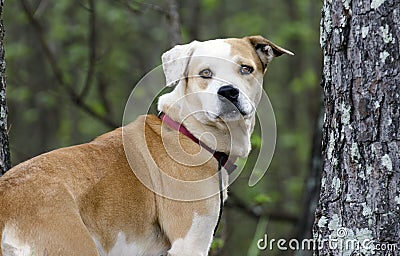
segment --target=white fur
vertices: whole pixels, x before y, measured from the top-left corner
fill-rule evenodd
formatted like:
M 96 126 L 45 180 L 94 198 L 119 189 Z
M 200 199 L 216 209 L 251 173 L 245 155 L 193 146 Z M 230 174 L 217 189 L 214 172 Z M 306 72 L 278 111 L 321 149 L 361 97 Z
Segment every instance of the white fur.
M 174 47 L 170 50 L 166 52 L 162 55 L 162 60 L 164 73 L 166 77 L 166 86 L 174 86 L 184 77 L 184 72 L 190 57 L 192 54 L 194 47 L 199 43 L 196 41 L 194 41 L 189 44 L 183 45 L 178 45 Z
M 6 225 L 2 233 L 2 238 L 1 242 L 2 254 L 4 256 L 30 256 L 34 254 L 34 250 L 28 245 L 22 242 L 19 238 L 17 232 L 17 230 L 13 227 L 9 225 Z
M 249 114 L 254 112 L 256 99 L 252 96 L 253 91 L 257 91 L 257 87 L 255 85 L 248 88 L 250 83 L 255 82 L 246 80 L 248 78 L 255 80 L 252 76 L 244 76 L 239 73 L 240 65 L 238 64 L 239 60 L 237 56 L 233 56 L 231 52 L 231 45 L 221 39 L 210 41 L 201 44 L 197 44 L 191 58 L 190 67 L 194 71 L 189 75 L 197 75 L 198 70 L 203 68 L 210 68 L 213 73 L 213 78 L 204 92 L 211 94 L 207 97 L 201 97 L 202 109 L 218 115 L 222 113 L 221 112 L 223 105 L 217 94 L 218 90 L 225 85 L 232 85 L 241 91 L 238 100 L 242 109 Z M 255 67 L 255 63 L 254 60 L 247 60 L 247 64 Z M 238 115 L 231 121 L 240 120 L 240 115 Z
M 107 253 L 103 247 L 98 239 L 94 236 L 92 236 L 98 250 L 100 256 L 133 256 L 131 255 L 140 256 L 154 256 L 152 255 L 162 256 L 166 255 L 166 249 L 164 245 L 152 239 L 145 240 L 139 239 L 135 240 L 135 242 L 129 242 L 126 236 L 123 232 L 119 232 L 116 239 L 115 243 L 111 250 Z
M 107 254 L 104 249 L 100 241 L 94 236 L 92 236 L 92 238 L 97 248 L 98 252 L 100 256 L 106 256 Z
M 173 242 L 171 249 L 168 251 L 168 255 L 175 256 L 204 256 L 208 255 L 209 248 L 210 248 L 213 236 L 213 231 L 216 224 L 216 216 L 200 216 L 195 212 L 193 219 L 191 227 L 184 238 L 180 238 Z

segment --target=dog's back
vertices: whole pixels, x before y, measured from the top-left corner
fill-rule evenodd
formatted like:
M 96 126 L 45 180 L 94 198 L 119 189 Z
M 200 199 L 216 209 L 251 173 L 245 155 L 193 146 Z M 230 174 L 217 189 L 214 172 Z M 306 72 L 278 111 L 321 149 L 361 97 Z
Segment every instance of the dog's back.
M 18 165 L 7 172 L 0 180 L 0 223 L 1 247 L 0 254 L 4 256 L 17 255 L 99 255 L 97 246 L 112 242 L 107 240 L 107 234 L 99 234 L 99 240 L 97 245 L 91 231 L 99 233 L 105 228 L 101 225 L 111 225 L 112 220 L 108 219 L 111 210 L 117 215 L 130 215 L 129 207 L 152 207 L 140 200 L 125 202 L 132 199 L 119 191 L 127 186 L 131 189 L 133 194 L 139 195 L 147 192 L 143 197 L 153 196 L 136 178 L 127 163 L 122 143 L 122 133 L 121 128 L 104 135 L 89 143 L 56 150 L 36 157 Z M 112 209 L 104 203 L 108 201 L 121 201 L 120 209 Z M 154 215 L 150 217 L 149 223 L 154 222 Z M 112 223 L 116 228 L 120 228 L 117 223 Z M 87 214 L 94 214 L 90 218 L 86 218 Z
M 77 146 L 56 150 L 31 159 L 14 167 L 0 179 L 0 202 L 1 252 L 5 255 L 56 255 L 73 255 L 67 248 L 82 248 L 82 243 L 90 246 L 84 246 L 90 250 L 81 251 L 82 255 L 97 255 L 95 245 L 92 241 L 80 215 L 84 197 L 90 187 L 99 181 L 107 171 L 102 163 L 103 157 L 107 150 L 113 150 L 113 156 L 119 157 L 117 145 L 120 131 L 116 130 L 93 142 Z M 94 162 L 99 164 L 94 166 Z M 90 162 L 88 158 L 92 158 Z
M 84 256 L 99 255 L 123 255 L 127 251 L 134 251 L 139 255 L 163 255 L 171 245 L 165 236 L 158 221 L 166 211 L 156 212 L 156 195 L 141 183 L 129 165 L 124 151 L 122 127 L 98 138 L 90 143 L 56 150 L 36 157 L 12 168 L 0 180 L 0 256 L 27 255 L 31 256 L 54 255 Z M 144 143 L 140 141 L 144 132 L 144 124 L 159 128 L 161 122 L 156 116 L 142 117 L 127 126 L 126 131 L 129 135 L 134 148 L 129 151 L 138 163 L 135 168 L 141 168 L 147 172 L 142 152 Z M 166 200 L 158 198 L 159 204 L 164 204 Z M 153 141 L 158 141 L 158 135 L 153 134 Z M 152 132 L 150 127 L 147 134 Z

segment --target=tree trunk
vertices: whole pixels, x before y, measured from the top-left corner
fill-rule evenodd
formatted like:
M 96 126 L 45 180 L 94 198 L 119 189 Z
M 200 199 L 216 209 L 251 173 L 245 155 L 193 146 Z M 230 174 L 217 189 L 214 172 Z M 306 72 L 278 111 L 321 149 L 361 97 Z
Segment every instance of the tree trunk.
M 316 220 L 314 226 L 314 236 L 318 241 L 318 247 L 314 251 L 316 255 L 398 255 L 400 235 L 400 98 L 400 49 L 400 0 L 325 0 L 322 12 L 321 31 L 321 44 L 324 55 L 324 72 L 323 83 L 325 98 L 325 115 L 323 131 L 323 173 L 319 205 L 316 212 Z
M 2 17 L 3 9 L 3 0 L 1 0 L 0 5 L 1 3 L 0 10 L 0 78 L 0 137 L 0 176 L 6 172 L 11 166 L 10 157 L 8 136 L 7 123 L 7 114 L 6 95 L 5 64 L 5 54 L 3 41 L 4 37 L 4 29 Z
M 168 29 L 169 27 L 169 35 L 172 47 L 173 46 L 174 46 L 181 43 L 182 40 L 181 35 L 180 17 L 178 8 L 178 4 L 176 0 L 166 0 L 166 1 L 168 5 L 168 12 L 167 17 L 169 24 Z

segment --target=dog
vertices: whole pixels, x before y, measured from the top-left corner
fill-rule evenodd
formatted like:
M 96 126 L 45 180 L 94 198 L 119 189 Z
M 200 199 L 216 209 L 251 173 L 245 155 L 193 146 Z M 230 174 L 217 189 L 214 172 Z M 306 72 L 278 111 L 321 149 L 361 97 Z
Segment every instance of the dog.
M 55 150 L 35 157 L 12 168 L 0 180 L 0 256 L 25 255 L 52 256 L 59 255 L 78 256 L 121 255 L 165 256 L 204 256 L 208 254 L 223 202 L 228 197 L 226 192 L 229 167 L 239 157 L 246 157 L 251 150 L 250 138 L 255 122 L 256 107 L 261 98 L 263 77 L 272 59 L 283 54 L 294 55 L 289 51 L 260 36 L 250 36 L 242 38 L 218 39 L 175 46 L 161 56 L 167 86 L 174 88 L 158 99 L 158 110 L 162 113 L 161 118 L 155 115 L 142 115 L 129 124 L 101 136 L 89 143 Z

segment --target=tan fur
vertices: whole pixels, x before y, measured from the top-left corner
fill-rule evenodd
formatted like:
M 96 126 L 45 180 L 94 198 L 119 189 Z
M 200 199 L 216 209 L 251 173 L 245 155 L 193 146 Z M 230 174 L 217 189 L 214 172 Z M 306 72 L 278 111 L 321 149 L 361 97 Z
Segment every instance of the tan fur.
M 254 63 L 242 62 L 237 64 L 242 65 L 248 65 L 252 66 L 253 63 L 255 64 L 255 69 L 257 69 L 261 72 L 263 73 L 264 72 L 262 63 L 261 62 L 258 57 L 256 51 L 255 53 L 254 48 L 250 41 L 246 38 L 242 39 L 233 38 L 229 38 L 224 41 L 228 43 L 232 46 L 231 51 L 232 49 L 232 55 L 237 56 L 243 56 L 242 58 L 244 59 L 253 60 L 253 62 Z
M 171 241 L 184 236 L 190 227 L 193 213 L 203 214 L 208 213 L 210 200 L 217 201 L 217 197 L 195 202 L 181 202 L 171 200 L 155 195 L 138 180 L 128 165 L 122 145 L 122 129 L 120 128 L 102 136 L 90 143 L 56 150 L 36 157 L 13 168 L 0 179 L 0 222 L 2 229 L 5 224 L 15 226 L 22 240 L 33 247 L 36 252 L 46 252 L 50 255 L 98 255 L 95 246 L 89 233 L 98 235 L 107 252 L 113 246 L 118 232 L 123 231 L 132 241 L 140 237 L 151 237 L 153 233 L 159 233 L 159 238 L 168 250 Z M 216 160 L 212 158 L 206 163 L 189 171 L 169 157 L 161 145 L 160 136 L 161 120 L 154 116 L 143 116 L 126 127 L 126 131 L 134 142 L 140 141 L 142 134 L 146 131 L 147 146 L 155 159 L 162 159 L 161 166 L 173 167 L 169 174 L 177 176 L 182 172 L 184 180 L 197 180 L 215 174 L 217 165 Z M 186 152 L 198 152 L 198 145 L 187 138 L 179 135 Z M 144 169 L 149 169 L 142 157 L 141 146 L 130 149 Z M 177 133 L 166 127 L 172 138 Z M 144 130 L 143 122 L 147 122 Z M 161 224 L 160 219 L 165 220 Z

